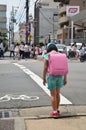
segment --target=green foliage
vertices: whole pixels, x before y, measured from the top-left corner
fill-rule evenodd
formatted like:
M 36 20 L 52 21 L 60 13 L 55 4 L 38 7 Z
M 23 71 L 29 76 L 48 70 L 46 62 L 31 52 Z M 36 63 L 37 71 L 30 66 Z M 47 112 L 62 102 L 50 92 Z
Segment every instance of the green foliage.
M 4 40 L 2 41 L 7 40 L 7 34 L 5 33 L 0 33 L 0 40 Z
M 1 33 L 0 31 L 0 42 L 3 42 L 3 44 L 6 51 L 8 47 L 7 46 L 7 42 L 8 38 L 7 40 L 7 34 L 5 33 Z
M 45 44 L 43 42 L 39 42 L 38 45 L 38 47 L 41 47 Z

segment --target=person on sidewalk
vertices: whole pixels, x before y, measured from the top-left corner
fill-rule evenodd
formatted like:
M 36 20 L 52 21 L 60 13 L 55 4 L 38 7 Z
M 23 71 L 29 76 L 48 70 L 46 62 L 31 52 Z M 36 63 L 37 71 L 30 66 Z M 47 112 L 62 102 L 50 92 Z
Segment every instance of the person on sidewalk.
M 0 57 L 3 57 L 4 59 L 4 47 L 2 39 L 0 42 Z
M 56 54 L 58 51 L 58 50 L 55 44 L 53 43 L 49 43 L 47 46 L 47 52 L 44 56 L 44 61 L 43 76 L 43 84 L 46 85 L 46 75 L 47 77 L 48 89 L 50 90 L 51 98 L 51 102 L 53 111 L 49 114 L 51 115 L 49 116 L 56 117 L 60 114 L 59 108 L 60 100 L 60 88 L 64 85 L 66 85 L 67 81 L 67 75 L 61 76 L 55 76 L 51 75 L 48 73 L 46 72 L 48 72 L 48 68 L 49 62 L 48 61 L 49 57 L 48 57 L 51 52 L 52 54 L 52 51 L 55 51 Z
M 15 55 L 15 60 L 17 57 L 18 61 L 20 57 L 19 56 L 19 45 L 18 42 L 15 46 L 15 51 L 14 49 Z
M 20 49 L 19 53 L 20 55 L 20 59 L 24 59 L 24 47 L 25 43 L 23 42 L 21 42 L 19 46 L 19 51 Z
M 24 46 L 24 58 L 27 58 L 25 59 L 29 58 L 29 47 L 27 42 Z
M 15 57 L 14 49 L 15 49 L 14 43 L 13 41 L 10 45 L 10 58 L 11 58 L 13 54 L 13 60 Z

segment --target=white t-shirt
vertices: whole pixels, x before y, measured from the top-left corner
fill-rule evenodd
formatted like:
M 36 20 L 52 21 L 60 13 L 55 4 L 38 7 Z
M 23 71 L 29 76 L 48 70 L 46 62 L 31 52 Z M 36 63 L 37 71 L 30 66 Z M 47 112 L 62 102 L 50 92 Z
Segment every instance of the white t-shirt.
M 11 43 L 10 47 L 10 51 L 14 51 L 15 48 L 13 43 L 12 45 Z
M 0 49 L 3 50 L 4 50 L 3 43 L 0 43 Z
M 22 44 L 20 44 L 19 49 L 22 51 L 24 51 L 24 45 Z

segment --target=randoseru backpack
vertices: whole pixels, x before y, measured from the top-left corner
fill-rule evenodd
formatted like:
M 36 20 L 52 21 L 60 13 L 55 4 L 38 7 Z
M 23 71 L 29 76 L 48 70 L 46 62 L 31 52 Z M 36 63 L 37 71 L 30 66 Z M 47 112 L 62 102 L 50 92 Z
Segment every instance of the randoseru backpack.
M 68 73 L 68 63 L 67 59 L 66 54 L 58 53 L 51 53 L 49 54 L 49 58 L 48 63 L 49 61 L 48 73 L 51 75 L 57 76 L 60 75 L 64 75 Z

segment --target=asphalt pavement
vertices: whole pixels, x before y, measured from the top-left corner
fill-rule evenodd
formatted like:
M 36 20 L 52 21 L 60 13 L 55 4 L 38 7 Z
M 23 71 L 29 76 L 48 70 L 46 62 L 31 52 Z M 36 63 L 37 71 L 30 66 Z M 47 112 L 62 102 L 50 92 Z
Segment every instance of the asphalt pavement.
M 59 107 L 61 114 L 56 118 L 51 118 L 49 114 L 52 110 L 51 106 L 43 107 L 26 108 L 22 109 L 0 109 L 0 130 L 43 130 L 58 130 L 56 129 L 63 130 L 85 130 L 86 128 L 86 106 L 82 105 L 84 106 L 78 105 L 79 106 L 71 105 L 60 105 L 60 109 Z M 8 59 L 6 55 L 5 58 L 2 60 L 0 60 L 1 63 L 7 59 Z M 41 57 L 38 58 L 41 59 Z

